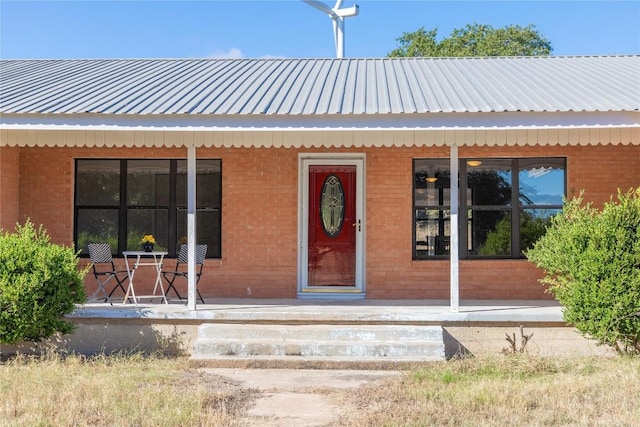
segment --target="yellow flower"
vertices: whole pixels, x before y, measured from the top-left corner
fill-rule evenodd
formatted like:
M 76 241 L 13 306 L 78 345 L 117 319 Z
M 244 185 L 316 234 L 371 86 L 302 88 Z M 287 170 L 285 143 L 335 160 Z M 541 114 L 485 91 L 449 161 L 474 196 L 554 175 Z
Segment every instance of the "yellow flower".
M 147 243 L 156 244 L 156 241 L 153 235 L 144 235 L 142 239 L 141 238 L 141 243 L 143 244 Z

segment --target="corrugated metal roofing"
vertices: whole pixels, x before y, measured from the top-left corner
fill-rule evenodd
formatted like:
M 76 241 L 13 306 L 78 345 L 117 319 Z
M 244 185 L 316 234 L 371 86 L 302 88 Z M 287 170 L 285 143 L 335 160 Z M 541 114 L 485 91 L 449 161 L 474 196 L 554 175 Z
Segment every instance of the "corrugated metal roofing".
M 315 115 L 408 114 L 438 112 L 569 112 L 640 111 L 640 56 L 586 56 L 579 57 L 429 58 L 339 59 L 112 59 L 78 60 L 0 60 L 0 112 L 18 114 L 78 114 L 87 113 L 137 115 L 193 114 L 199 115 Z

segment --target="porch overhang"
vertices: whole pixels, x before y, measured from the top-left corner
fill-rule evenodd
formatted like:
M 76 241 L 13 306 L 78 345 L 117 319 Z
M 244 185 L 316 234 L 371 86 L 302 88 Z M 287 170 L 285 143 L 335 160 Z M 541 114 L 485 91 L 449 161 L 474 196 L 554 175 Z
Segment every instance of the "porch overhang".
M 0 146 L 156 146 L 175 147 L 193 145 L 197 147 L 305 147 L 314 148 L 348 146 L 352 147 L 478 145 L 498 146 L 507 145 L 547 145 L 640 144 L 640 111 L 580 112 L 563 112 L 520 112 L 330 115 L 138 115 L 112 114 L 20 114 L 6 113 L 0 116 Z M 41 138 L 38 133 L 44 131 L 95 132 L 84 138 Z M 318 138 L 317 133 L 347 133 L 351 136 L 337 146 L 333 138 Z M 266 137 L 241 137 L 240 134 L 262 134 Z M 117 134 L 118 138 L 110 138 L 110 134 Z M 174 137 L 177 133 L 188 137 Z
M 231 148 L 307 148 L 445 146 L 450 147 L 451 170 L 455 170 L 460 146 L 594 145 L 600 144 L 625 145 L 640 145 L 640 111 L 568 112 L 520 112 L 330 115 L 138 115 L 112 114 L 3 114 L 0 118 L 0 147 L 178 147 L 187 148 L 189 184 L 188 188 L 189 284 L 188 308 L 195 311 L 195 207 L 195 170 L 196 148 L 206 147 Z M 458 312 L 458 256 L 452 252 L 451 267 L 451 311 Z M 457 247 L 458 235 L 452 235 L 451 247 Z M 457 188 L 452 188 L 451 199 L 457 201 Z M 337 133 L 341 134 L 340 138 L 331 137 Z

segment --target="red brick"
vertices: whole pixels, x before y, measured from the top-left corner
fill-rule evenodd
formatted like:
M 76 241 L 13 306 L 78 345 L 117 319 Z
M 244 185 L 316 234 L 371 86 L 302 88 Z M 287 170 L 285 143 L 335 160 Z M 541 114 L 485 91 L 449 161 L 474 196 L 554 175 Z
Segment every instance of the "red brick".
M 317 150 L 274 148 L 248 149 L 200 148 L 197 156 L 222 159 L 223 183 L 222 234 L 222 260 L 206 260 L 201 289 L 205 295 L 224 297 L 295 298 L 297 286 L 297 253 L 298 153 Z M 448 148 L 386 148 L 336 149 L 331 151 L 366 153 L 366 233 L 366 289 L 369 298 L 449 298 L 449 262 L 442 260 L 413 261 L 411 257 L 412 215 L 412 159 L 430 156 L 448 157 Z M 35 224 L 43 224 L 55 242 L 71 245 L 73 233 L 73 170 L 75 158 L 185 158 L 184 148 L 13 148 L 1 147 L 0 152 L 0 227 L 12 229 L 16 222 L 30 218 Z M 585 191 L 585 198 L 599 207 L 621 188 L 625 190 L 640 184 L 640 146 L 600 146 L 460 147 L 459 157 L 507 157 L 566 156 L 568 160 L 567 184 L 569 196 Z M 461 260 L 460 265 L 460 298 L 550 298 L 538 280 L 541 274 L 527 260 Z M 93 287 L 93 278 L 87 277 L 88 286 Z

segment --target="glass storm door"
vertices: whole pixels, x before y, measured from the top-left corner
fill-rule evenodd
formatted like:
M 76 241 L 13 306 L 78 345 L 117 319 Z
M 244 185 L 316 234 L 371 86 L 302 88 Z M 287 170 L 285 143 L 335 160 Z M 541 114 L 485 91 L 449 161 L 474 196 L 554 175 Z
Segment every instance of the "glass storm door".
M 356 219 L 356 165 L 309 165 L 308 232 L 308 287 L 339 291 L 341 287 L 356 287 L 356 229 L 361 226 Z

